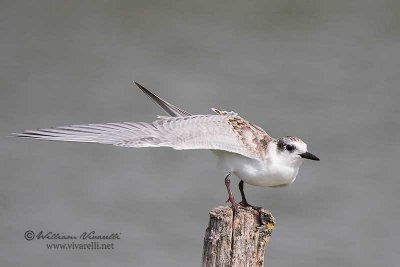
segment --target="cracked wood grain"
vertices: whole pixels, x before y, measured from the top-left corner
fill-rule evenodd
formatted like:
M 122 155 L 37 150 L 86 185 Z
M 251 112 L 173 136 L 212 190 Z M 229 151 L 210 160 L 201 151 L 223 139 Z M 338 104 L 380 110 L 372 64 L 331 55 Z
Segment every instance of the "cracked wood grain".
M 252 208 L 240 208 L 235 216 L 230 207 L 216 207 L 210 213 L 209 225 L 206 230 L 204 241 L 202 267 L 230 266 L 235 267 L 262 267 L 264 263 L 264 253 L 275 224 L 274 218 L 268 210 L 261 208 L 256 210 Z

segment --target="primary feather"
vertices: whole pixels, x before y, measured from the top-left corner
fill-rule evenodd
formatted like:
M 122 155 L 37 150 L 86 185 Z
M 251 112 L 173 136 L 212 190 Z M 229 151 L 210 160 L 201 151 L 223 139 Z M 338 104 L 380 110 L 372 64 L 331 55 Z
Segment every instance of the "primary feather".
M 180 108 L 173 105 L 159 97 L 158 96 L 147 89 L 140 84 L 136 82 L 133 83 L 138 86 L 138 88 L 157 104 L 166 112 L 172 117 L 181 117 L 192 116 L 192 114 Z

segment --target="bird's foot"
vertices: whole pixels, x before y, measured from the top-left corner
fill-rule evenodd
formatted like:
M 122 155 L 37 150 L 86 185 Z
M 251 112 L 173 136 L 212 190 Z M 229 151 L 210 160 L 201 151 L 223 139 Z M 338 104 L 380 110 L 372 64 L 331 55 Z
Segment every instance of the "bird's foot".
M 226 203 L 230 202 L 231 203 L 231 207 L 234 213 L 234 214 L 238 214 L 237 213 L 240 207 L 238 203 L 234 200 L 232 201 L 229 197 L 226 202 Z
M 239 209 L 239 207 L 238 203 L 234 202 L 236 203 L 232 203 L 232 207 L 231 207 L 233 211 L 234 214 L 238 214 L 237 213 Z
M 259 211 L 261 208 L 261 207 L 254 206 L 248 203 L 247 201 L 243 200 L 240 202 L 239 203 L 241 206 L 247 208 L 245 207 L 249 207 L 255 210 Z

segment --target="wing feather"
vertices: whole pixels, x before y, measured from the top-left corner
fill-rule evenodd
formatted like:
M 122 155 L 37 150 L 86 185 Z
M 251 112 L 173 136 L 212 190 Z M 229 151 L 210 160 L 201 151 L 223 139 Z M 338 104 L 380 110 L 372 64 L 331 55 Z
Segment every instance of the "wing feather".
M 140 84 L 134 81 L 134 84 L 138 86 L 138 88 L 142 90 L 145 94 L 157 104 L 166 112 L 172 117 L 182 117 L 191 116 L 192 114 L 184 110 L 169 103 L 147 89 Z M 163 117 L 165 116 L 161 116 L 159 117 Z
M 244 155 L 248 157 L 255 158 L 260 157 L 257 153 L 242 144 L 240 138 L 234 130 L 230 122 L 236 115 L 233 113 L 227 113 L 223 115 L 195 115 L 184 117 L 171 117 L 157 120 L 151 123 L 139 122 L 127 122 L 99 124 L 75 125 L 24 131 L 13 135 L 24 138 L 31 138 L 43 140 L 79 142 L 88 142 L 106 144 L 125 147 L 161 147 L 165 146 L 180 150 L 191 149 L 206 149 L 223 150 Z

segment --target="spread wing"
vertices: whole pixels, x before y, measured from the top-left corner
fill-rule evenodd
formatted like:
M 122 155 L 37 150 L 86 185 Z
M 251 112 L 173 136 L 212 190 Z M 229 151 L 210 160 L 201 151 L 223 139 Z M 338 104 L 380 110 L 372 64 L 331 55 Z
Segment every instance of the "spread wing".
M 206 149 L 223 150 L 244 155 L 251 158 L 262 158 L 262 149 L 260 140 L 263 138 L 267 141 L 271 138 L 257 130 L 258 136 L 251 132 L 254 131 L 251 125 L 242 119 L 233 112 L 224 112 L 223 114 L 217 115 L 195 115 L 184 117 L 170 117 L 158 120 L 151 123 L 137 122 L 130 122 L 98 124 L 63 126 L 52 128 L 32 130 L 27 130 L 21 133 L 13 134 L 19 137 L 56 141 L 86 142 L 108 144 L 125 147 L 171 147 L 178 150 L 185 149 Z

